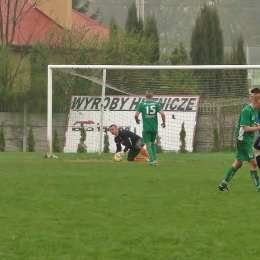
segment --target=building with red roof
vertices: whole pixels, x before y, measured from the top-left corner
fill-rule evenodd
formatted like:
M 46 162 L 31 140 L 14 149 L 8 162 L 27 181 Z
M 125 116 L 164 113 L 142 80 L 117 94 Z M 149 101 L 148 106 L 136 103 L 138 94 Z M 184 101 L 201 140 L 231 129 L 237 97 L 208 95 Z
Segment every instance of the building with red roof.
M 30 46 L 34 45 L 36 41 L 40 41 L 48 45 L 55 43 L 57 44 L 61 43 L 62 35 L 68 32 L 76 37 L 78 35 L 83 33 L 84 37 L 77 37 L 83 40 L 87 40 L 93 37 L 100 39 L 100 40 L 108 38 L 109 32 L 109 28 L 72 9 L 72 0 L 43 0 L 45 1 L 37 0 L 11 0 L 12 4 L 8 10 L 5 1 L 1 1 L 1 6 L 3 21 L 3 28 L 7 28 L 3 34 L 7 37 L 2 40 L 1 44 L 17 45 L 22 46 Z M 14 26 L 13 20 L 15 11 L 19 16 Z

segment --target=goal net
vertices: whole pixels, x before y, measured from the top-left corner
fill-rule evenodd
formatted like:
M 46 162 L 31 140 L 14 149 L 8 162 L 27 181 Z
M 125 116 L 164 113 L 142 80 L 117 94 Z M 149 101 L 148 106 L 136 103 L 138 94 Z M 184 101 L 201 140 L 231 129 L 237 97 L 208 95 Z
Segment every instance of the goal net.
M 151 89 L 154 93 L 154 99 L 160 103 L 166 115 L 166 128 L 159 128 L 156 144 L 165 152 L 177 152 L 182 149 L 188 152 L 193 152 L 198 134 L 206 139 L 207 131 L 211 132 L 211 140 L 214 128 L 219 129 L 220 135 L 224 135 L 220 142 L 225 143 L 227 132 L 233 133 L 235 125 L 229 126 L 224 130 L 223 126 L 225 119 L 233 121 L 242 108 L 248 101 L 249 89 L 256 85 L 256 72 L 259 66 L 239 65 L 184 66 L 150 66 L 118 65 L 48 65 L 48 83 L 47 156 L 52 155 L 52 113 L 58 110 L 67 110 L 68 116 L 63 152 L 76 152 L 82 136 L 81 128 L 84 128 L 86 136 L 84 143 L 87 152 L 100 154 L 104 151 L 115 152 L 114 136 L 109 133 L 108 128 L 111 124 L 115 124 L 121 129 L 127 129 L 142 136 L 142 124 L 136 125 L 134 118 L 134 114 L 139 103 L 144 100 L 146 90 Z M 202 122 L 205 126 L 212 124 L 212 128 L 198 133 L 198 123 L 202 118 L 200 114 L 207 115 L 206 122 Z M 223 114 L 223 111 L 233 111 L 230 118 L 230 113 Z

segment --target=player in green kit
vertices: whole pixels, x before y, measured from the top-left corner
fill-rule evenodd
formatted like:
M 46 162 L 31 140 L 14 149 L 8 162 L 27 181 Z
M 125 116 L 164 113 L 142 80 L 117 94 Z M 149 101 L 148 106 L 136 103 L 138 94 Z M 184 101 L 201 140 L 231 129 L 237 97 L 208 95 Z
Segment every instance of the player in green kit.
M 253 144 L 255 131 L 260 130 L 260 125 L 258 122 L 258 110 L 260 107 L 260 89 L 256 88 L 251 91 L 250 97 L 251 101 L 250 105 L 245 106 L 240 115 L 236 129 L 235 135 L 237 148 L 236 157 L 233 165 L 229 168 L 227 173 L 223 181 L 219 184 L 218 189 L 221 191 L 229 191 L 227 184 L 232 178 L 235 174 L 238 169 L 242 167 L 244 161 L 247 161 L 249 163 L 250 173 L 254 183 L 260 192 L 260 186 L 259 177 L 257 173 L 257 165 L 252 145 Z
M 162 108 L 159 103 L 153 100 L 153 93 L 151 90 L 147 90 L 149 91 L 146 91 L 146 100 L 145 100 L 138 105 L 137 110 L 134 116 L 137 124 L 140 124 L 139 115 L 142 112 L 143 128 L 142 135 L 144 143 L 146 144 L 146 148 L 149 154 L 150 161 L 150 165 L 154 166 L 158 166 L 156 151 L 156 147 L 155 142 L 158 131 L 158 118 L 157 113 L 160 113 L 162 119 L 162 123 L 161 125 L 164 129 L 165 127 L 165 115 Z

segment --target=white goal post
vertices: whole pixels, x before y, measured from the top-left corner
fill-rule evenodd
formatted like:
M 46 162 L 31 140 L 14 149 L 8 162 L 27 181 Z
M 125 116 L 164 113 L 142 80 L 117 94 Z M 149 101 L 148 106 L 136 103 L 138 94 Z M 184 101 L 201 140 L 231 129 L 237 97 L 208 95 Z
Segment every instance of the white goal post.
M 87 69 L 94 70 L 98 70 L 102 71 L 102 90 L 100 108 L 100 124 L 99 126 L 102 130 L 103 128 L 104 103 L 105 99 L 107 82 L 107 71 L 116 70 L 143 70 L 152 71 L 156 70 L 179 71 L 187 71 L 191 70 L 195 71 L 224 70 L 222 71 L 237 70 L 249 70 L 260 69 L 260 65 L 48 65 L 48 73 L 47 106 L 47 156 L 48 158 L 52 156 L 52 136 L 53 126 L 52 122 L 53 104 L 53 70 L 82 70 Z M 103 131 L 99 131 L 99 148 L 98 153 L 101 154 L 102 152 L 102 145 L 104 136 Z M 206 84 L 211 84 L 210 80 Z M 133 95 L 135 93 L 130 93 Z

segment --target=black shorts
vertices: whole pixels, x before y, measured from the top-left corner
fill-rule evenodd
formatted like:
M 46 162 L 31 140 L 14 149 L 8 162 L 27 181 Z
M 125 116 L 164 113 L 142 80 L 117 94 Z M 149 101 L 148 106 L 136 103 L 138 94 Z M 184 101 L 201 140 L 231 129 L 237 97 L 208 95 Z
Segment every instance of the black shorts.
M 255 149 L 260 151 L 260 135 L 256 140 L 253 146 Z
M 134 161 L 134 159 L 139 153 L 141 148 L 145 146 L 144 145 L 142 138 L 138 139 L 134 146 L 131 148 L 130 149 L 128 155 L 128 161 Z

